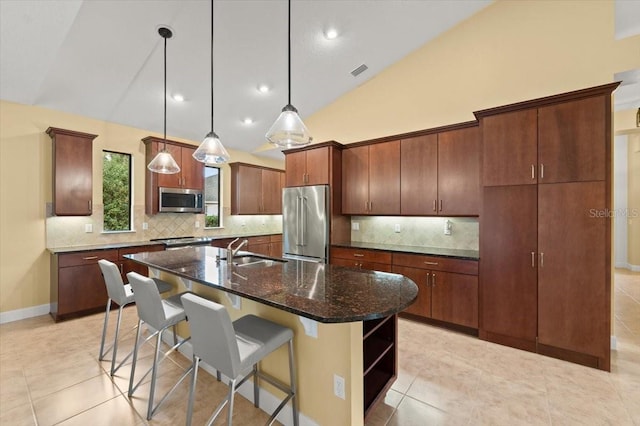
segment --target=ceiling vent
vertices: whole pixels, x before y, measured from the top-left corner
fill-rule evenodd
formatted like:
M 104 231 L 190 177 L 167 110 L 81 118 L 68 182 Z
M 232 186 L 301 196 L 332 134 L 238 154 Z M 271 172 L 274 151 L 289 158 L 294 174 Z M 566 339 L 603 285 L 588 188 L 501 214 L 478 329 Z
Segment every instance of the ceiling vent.
M 364 64 L 362 64 L 350 72 L 355 77 L 357 76 L 368 69 L 368 67 Z

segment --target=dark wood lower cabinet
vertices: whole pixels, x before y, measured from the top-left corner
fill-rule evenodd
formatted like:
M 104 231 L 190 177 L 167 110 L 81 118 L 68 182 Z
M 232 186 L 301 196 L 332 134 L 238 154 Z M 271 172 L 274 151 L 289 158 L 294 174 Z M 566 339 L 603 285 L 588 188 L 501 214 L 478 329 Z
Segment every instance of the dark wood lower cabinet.
M 431 281 L 431 317 L 434 319 L 471 328 L 478 328 L 478 277 L 476 276 L 445 272 L 432 272 Z
M 482 310 L 480 321 L 480 336 L 488 340 L 504 343 L 504 339 L 509 338 L 509 345 L 528 350 L 534 349 L 537 333 L 537 191 L 536 185 L 520 185 L 518 186 L 505 186 L 485 187 L 483 195 L 484 199 L 481 226 L 481 252 L 480 273 L 481 285 L 480 294 Z
M 123 257 L 124 255 L 145 252 L 164 251 L 164 245 L 160 244 L 155 244 L 157 245 L 130 247 L 118 249 L 118 265 L 120 268 L 122 277 L 124 282 L 128 282 L 126 275 L 130 272 L 135 272 L 148 277 L 148 267 Z
M 403 312 L 427 318 L 431 318 L 431 308 L 432 304 L 431 299 L 430 272 L 423 269 L 393 265 L 392 272 L 403 275 L 415 282 L 418 287 L 418 296 L 415 302 L 404 310 Z

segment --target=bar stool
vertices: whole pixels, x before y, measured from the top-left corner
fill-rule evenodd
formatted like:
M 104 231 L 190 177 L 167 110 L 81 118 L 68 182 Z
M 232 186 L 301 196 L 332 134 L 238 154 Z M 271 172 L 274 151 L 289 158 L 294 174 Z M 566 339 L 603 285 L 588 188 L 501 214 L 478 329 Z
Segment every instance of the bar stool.
M 105 259 L 100 259 L 98 263 L 101 270 L 107 291 L 108 296 L 99 354 L 99 360 L 102 361 L 110 350 L 112 350 L 112 355 L 110 373 L 111 377 L 125 363 L 132 354 L 131 352 L 115 367 L 117 353 L 122 310 L 125 306 L 135 301 L 130 284 L 124 284 L 123 280 L 117 265 Z M 113 344 L 105 350 L 105 342 L 112 301 L 119 305 L 118 314 Z M 158 289 L 159 293 L 164 293 L 171 290 L 172 286 L 168 283 L 158 279 L 153 279 Z
M 178 294 L 165 299 L 161 298 L 157 287 L 152 279 L 133 272 L 128 272 L 127 277 L 135 295 L 136 306 L 139 318 L 128 392 L 130 398 L 147 375 L 151 372 L 152 376 L 147 413 L 147 420 L 151 420 L 152 416 L 190 372 L 193 366 L 186 370 L 173 387 L 163 396 L 158 404 L 154 408 L 155 389 L 159 364 L 172 352 L 188 341 L 190 337 L 176 343 L 164 353 L 163 357 L 159 360 L 160 347 L 162 343 L 162 334 L 168 328 L 174 326 L 187 319 L 185 314 L 180 297 L 188 292 Z M 156 337 L 156 342 L 153 364 L 134 387 L 134 379 L 137 360 L 138 350 L 141 345 L 139 341 L 142 322 L 146 323 L 155 330 L 146 340 Z M 174 327 L 174 342 L 178 341 Z
M 299 416 L 297 407 L 295 367 L 293 353 L 293 330 L 253 315 L 246 315 L 232 323 L 225 306 L 221 305 L 193 294 L 184 294 L 182 298 L 184 309 L 189 319 L 189 326 L 191 331 L 193 352 L 192 379 L 187 412 L 187 426 L 191 424 L 198 368 L 200 360 L 226 375 L 229 379 L 229 392 L 227 398 L 219 404 L 206 425 L 211 425 L 225 406 L 229 402 L 227 424 L 231 426 L 232 422 L 234 395 L 237 389 L 249 378 L 254 377 L 254 405 L 259 408 L 259 395 L 258 378 L 263 379 L 283 391 L 287 395 L 270 417 L 269 424 L 273 423 L 277 415 L 290 399 L 292 400 L 293 421 L 295 426 L 299 425 Z M 288 343 L 290 388 L 258 370 L 258 362 L 287 342 Z

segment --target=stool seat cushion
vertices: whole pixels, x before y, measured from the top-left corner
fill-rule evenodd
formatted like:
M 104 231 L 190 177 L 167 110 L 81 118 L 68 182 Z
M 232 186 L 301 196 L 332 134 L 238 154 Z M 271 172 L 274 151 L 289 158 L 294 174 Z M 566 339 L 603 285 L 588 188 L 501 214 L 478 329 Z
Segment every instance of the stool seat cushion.
M 159 293 L 164 293 L 169 291 L 173 289 L 172 285 L 167 282 L 160 279 L 154 278 L 152 278 L 156 285 L 158 289 Z
M 241 371 L 252 366 L 265 357 L 265 356 L 286 343 L 293 338 L 293 334 L 292 330 L 270 321 L 253 315 L 246 315 L 233 322 L 233 326 L 236 333 L 241 362 Z

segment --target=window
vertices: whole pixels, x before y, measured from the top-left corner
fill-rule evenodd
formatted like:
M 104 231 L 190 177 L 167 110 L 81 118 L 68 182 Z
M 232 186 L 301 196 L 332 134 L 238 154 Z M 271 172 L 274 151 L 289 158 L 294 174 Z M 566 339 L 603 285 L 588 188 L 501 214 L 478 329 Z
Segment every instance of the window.
M 205 208 L 205 228 L 213 228 L 222 227 L 221 215 L 222 205 L 220 193 L 221 181 L 220 177 L 221 173 L 220 168 L 212 166 L 205 166 L 205 194 L 204 198 Z
M 107 232 L 120 231 L 130 231 L 132 228 L 132 193 L 131 188 L 132 166 L 131 155 L 127 154 L 109 151 L 103 151 L 103 203 L 104 207 L 103 218 L 103 230 Z

